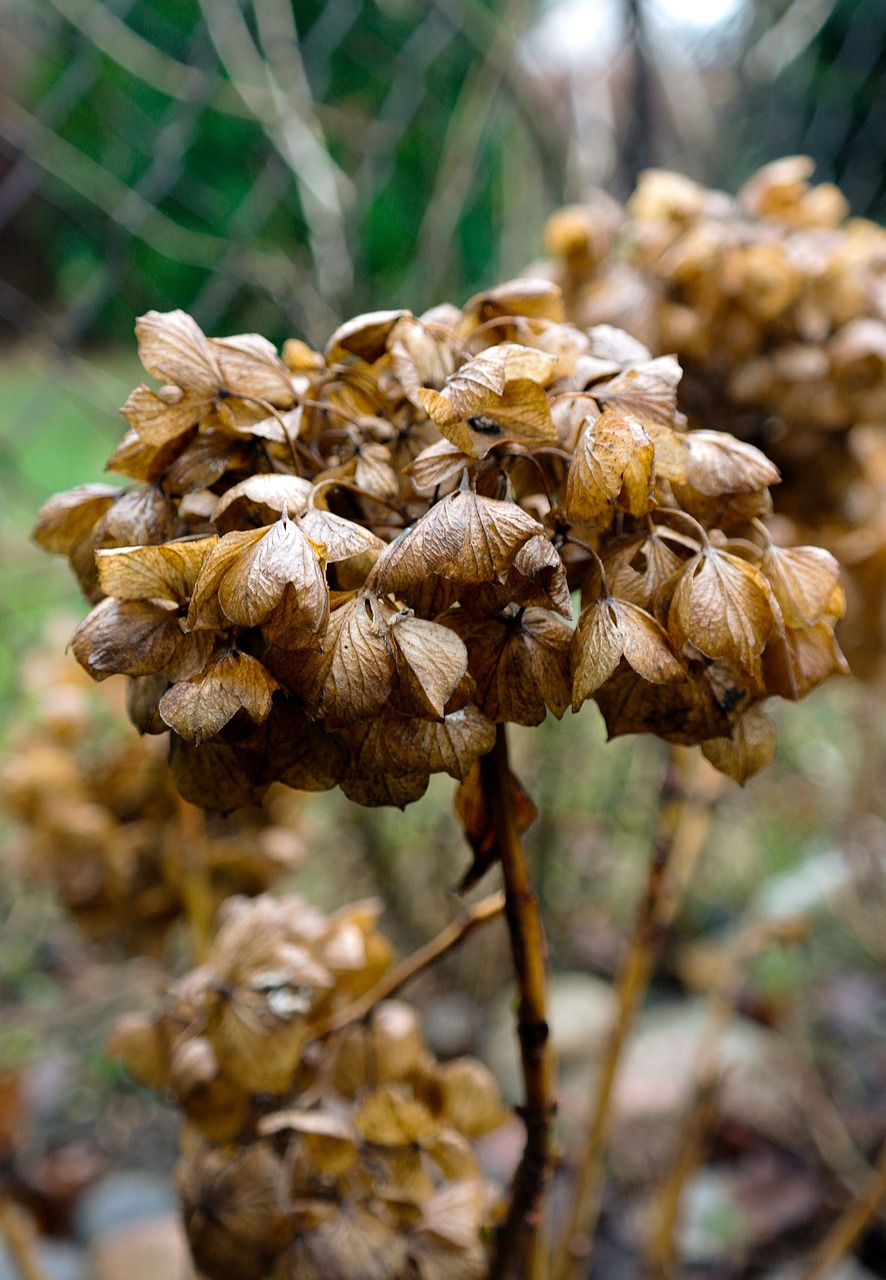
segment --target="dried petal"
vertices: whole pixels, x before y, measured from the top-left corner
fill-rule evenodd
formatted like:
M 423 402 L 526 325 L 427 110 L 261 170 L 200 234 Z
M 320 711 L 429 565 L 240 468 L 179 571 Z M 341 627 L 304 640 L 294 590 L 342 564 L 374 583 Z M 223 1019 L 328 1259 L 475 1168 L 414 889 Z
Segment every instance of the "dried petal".
M 388 337 L 399 321 L 412 314 L 405 310 L 390 310 L 363 314 L 347 321 L 336 329 L 328 341 L 325 351 L 326 363 L 331 365 L 338 361 L 345 361 L 351 356 L 356 356 L 368 363 L 373 363 L 385 353 Z
M 776 750 L 776 738 L 775 727 L 769 716 L 757 707 L 753 707 L 742 716 L 734 727 L 730 737 L 709 739 L 702 744 L 703 755 L 720 771 L 742 785 L 752 776 L 772 761 Z
M 185 634 L 176 613 L 157 604 L 145 601 L 122 602 L 109 598 L 97 605 L 78 627 L 71 641 L 71 647 L 77 660 L 98 681 L 118 672 L 134 676 L 162 673 L 172 680 L 186 679 L 203 669 L 213 645 L 213 637 L 205 633 Z
M 304 514 L 299 523 L 299 527 L 308 539 L 324 548 L 326 561 L 333 563 L 366 553 L 381 551 L 385 545 L 376 535 L 351 521 L 319 508 L 311 507 Z
M 667 635 L 654 618 L 636 605 L 607 595 L 594 602 L 581 613 L 573 642 L 574 682 L 572 704 L 574 712 L 611 677 L 623 657 L 643 679 L 657 684 L 684 678 L 684 670 L 671 651 Z
M 199 746 L 207 739 L 214 737 L 242 708 L 256 723 L 266 719 L 272 707 L 272 693 L 279 685 L 258 661 L 236 650 L 230 650 L 216 655 L 202 672 L 188 681 L 175 684 L 164 695 L 159 704 L 159 711 L 165 723 L 183 738 Z
M 68 555 L 87 536 L 105 513 L 121 495 L 122 490 L 113 486 L 102 484 L 86 484 L 53 496 L 41 507 L 32 536 L 36 542 L 50 552 Z
M 216 353 L 195 321 L 181 310 L 164 313 L 150 311 L 139 319 L 136 326 L 140 358 L 146 370 L 163 382 L 189 389 L 195 393 L 211 399 L 224 382 Z
M 328 727 L 345 727 L 378 714 L 388 702 L 394 668 L 394 659 L 388 635 L 389 625 L 382 603 L 362 592 L 331 614 L 322 652 L 306 654 L 301 669 L 297 690 L 311 713 L 322 718 Z
M 120 600 L 166 600 L 181 604 L 189 600 L 203 563 L 218 541 L 216 535 L 206 538 L 182 540 L 157 546 L 133 547 L 116 550 L 99 550 L 96 555 L 99 583 L 103 592 Z
M 408 1094 L 406 1090 L 392 1084 L 366 1095 L 362 1100 L 355 1116 L 356 1126 L 366 1141 L 381 1146 L 408 1146 L 432 1138 L 440 1126 L 425 1105 Z
M 159 449 L 176 441 L 204 418 L 213 406 L 213 398 L 175 386 L 165 386 L 155 391 L 144 385 L 140 385 L 130 393 L 121 411 L 132 428 L 147 445 Z
M 395 617 L 391 631 L 398 681 L 395 691 L 396 706 L 408 714 L 444 717 L 444 708 L 467 671 L 468 655 L 463 642 L 448 628 L 413 617 Z
M 464 779 L 476 759 L 491 750 L 495 739 L 495 725 L 473 705 L 469 705 L 436 721 L 398 716 L 386 720 L 386 737 L 388 750 L 400 773 L 413 772 L 418 764 L 420 772 L 434 773 L 443 771 L 460 781 Z
M 751 693 L 737 679 L 717 697 L 706 672 L 691 671 L 689 679 L 657 684 L 644 680 L 624 662 L 594 696 L 602 712 L 610 738 L 631 733 L 651 733 L 669 742 L 692 745 L 710 738 L 727 736 Z
M 568 520 L 605 528 L 611 522 L 615 506 L 624 485 L 626 474 L 637 457 L 639 470 L 632 478 L 631 490 L 635 501 L 645 493 L 645 502 L 641 501 L 639 515 L 649 508 L 654 450 L 646 433 L 638 422 L 612 410 L 607 410 L 597 419 L 588 421 L 580 436 L 569 468 L 566 493 L 566 512 Z
M 594 397 L 604 406 L 611 405 L 624 414 L 634 414 L 641 418 L 648 418 L 667 426 L 672 425 L 676 408 L 677 387 L 682 377 L 682 371 L 674 356 L 663 356 L 648 361 L 634 369 L 628 370 L 598 387 L 593 388 Z
M 442 1110 L 445 1121 L 462 1134 L 472 1137 L 478 1137 L 499 1127 L 508 1119 L 508 1110 L 503 1106 L 497 1083 L 488 1068 L 474 1058 L 463 1057 L 451 1060 L 443 1065 L 437 1073 L 442 1102 Z
M 461 583 L 477 583 L 503 581 L 517 551 L 529 538 L 544 533 L 542 526 L 515 503 L 481 497 L 470 490 L 463 488 L 439 501 L 416 524 L 389 547 L 378 562 L 377 588 L 382 594 L 395 593 L 423 580 L 429 573 L 435 573 Z
M 404 470 L 411 477 L 416 491 L 420 496 L 433 496 L 438 489 L 446 490 L 458 482 L 466 467 L 470 466 L 474 459 L 473 455 L 464 452 L 448 439 L 444 438 L 423 450 Z
M 224 532 L 251 527 L 266 526 L 276 521 L 286 509 L 290 517 L 303 514 L 307 507 L 312 489 L 310 482 L 299 477 L 270 473 L 251 476 L 230 488 L 220 499 L 212 521 Z
M 755 492 L 778 482 L 780 477 L 777 469 L 760 450 L 725 433 L 706 430 L 689 432 L 683 439 L 688 453 L 686 484 L 705 496 L 718 496 L 724 493 L 742 494 Z
M 679 649 L 689 642 L 694 649 L 710 658 L 727 660 L 749 671 L 769 640 L 781 627 L 780 611 L 768 581 L 754 566 L 735 556 L 708 546 L 688 562 L 675 588 L 668 615 L 668 629 Z
M 824 549 L 812 546 L 783 549 L 769 543 L 759 566 L 770 582 L 788 628 L 802 628 L 817 625 L 826 612 L 835 588 L 839 584 L 840 569 L 837 560 Z

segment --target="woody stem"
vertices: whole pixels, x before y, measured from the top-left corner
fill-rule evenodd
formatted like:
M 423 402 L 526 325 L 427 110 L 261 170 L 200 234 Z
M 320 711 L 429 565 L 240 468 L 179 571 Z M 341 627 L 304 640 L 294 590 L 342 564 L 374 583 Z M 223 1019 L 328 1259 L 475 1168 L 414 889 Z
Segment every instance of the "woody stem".
M 511 1280 L 520 1273 L 521 1263 L 533 1253 L 533 1239 L 540 1225 L 542 1201 L 549 1170 L 553 1106 L 554 1071 L 546 1018 L 546 948 L 538 902 L 529 876 L 517 820 L 505 725 L 499 724 L 493 750 L 480 761 L 482 786 L 493 822 L 505 889 L 505 911 L 518 990 L 517 1022 L 525 1100 L 521 1113 L 526 1127 L 525 1147 L 513 1181 L 508 1215 L 498 1234 L 489 1273 L 489 1280 Z
M 632 935 L 621 961 L 616 980 L 617 1009 L 594 1094 L 567 1225 L 555 1251 L 552 1273 L 555 1280 L 572 1280 L 587 1273 L 599 1216 L 604 1176 L 604 1162 L 612 1121 L 612 1099 L 622 1052 L 647 989 L 662 935 L 672 922 L 706 834 L 715 790 L 711 795 L 695 797 L 688 793 L 688 783 L 696 780 L 698 763 L 685 748 L 671 747 L 661 786 L 654 847 L 642 898 L 636 914 Z

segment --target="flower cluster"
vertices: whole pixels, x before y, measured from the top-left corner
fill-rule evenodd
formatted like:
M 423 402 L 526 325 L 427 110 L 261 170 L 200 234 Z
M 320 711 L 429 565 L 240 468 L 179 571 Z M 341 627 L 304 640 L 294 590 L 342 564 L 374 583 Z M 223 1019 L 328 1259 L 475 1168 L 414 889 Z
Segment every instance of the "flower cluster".
M 189 869 L 199 861 L 199 874 L 208 889 L 207 913 L 232 893 L 259 895 L 301 863 L 305 849 L 298 828 L 298 797 L 282 788 L 260 809 L 247 809 L 225 820 L 197 812 L 178 797 L 157 739 L 134 737 L 128 729 L 125 713 L 104 685 L 96 689 L 81 669 L 70 661 L 37 656 L 24 671 L 24 683 L 31 695 L 28 717 L 15 727 L 0 773 L 0 809 L 13 823 L 6 849 L 8 867 L 28 877 L 51 884 L 69 912 L 92 940 L 122 943 L 134 952 L 153 952 L 163 944 L 167 928 L 185 912 Z
M 376 1280 L 478 1280 L 485 1272 L 484 1229 L 495 1206 L 494 1189 L 483 1178 L 471 1139 L 497 1128 L 507 1116 L 493 1078 L 479 1062 L 464 1057 L 439 1065 L 426 1046 L 414 1008 L 397 1000 L 378 1003 L 367 1018 L 327 1035 L 323 1025 L 376 983 L 392 959 L 388 943 L 375 929 L 378 906 L 358 903 L 325 917 L 297 897 L 228 900 L 205 964 L 171 987 L 159 1015 L 126 1017 L 112 1032 L 107 1050 L 144 1083 L 172 1094 L 185 1116 L 177 1178 L 189 1241 L 200 1272 L 210 1280 L 327 1280 L 358 1275 Z
M 799 155 L 771 163 L 752 176 L 734 198 L 672 172 L 645 172 L 625 209 L 598 193 L 587 205 L 560 210 L 549 222 L 545 241 L 555 260 L 549 271 L 565 290 L 568 314 L 578 324 L 618 323 L 656 352 L 676 352 L 685 373 L 681 400 L 692 422 L 705 426 L 714 418 L 742 439 L 762 445 L 781 469 L 778 512 L 790 517 L 799 536 L 825 540 L 852 574 L 849 640 L 854 658 L 869 659 L 882 650 L 886 526 L 882 515 L 886 490 L 886 230 L 867 220 L 849 217 L 847 201 L 832 183 L 811 184 L 813 161 Z
M 183 796 L 225 810 L 256 800 L 274 779 L 304 789 L 340 788 L 358 803 L 404 805 L 422 795 L 434 771 L 464 779 L 493 743 L 497 723 L 534 724 L 596 698 L 612 735 L 644 731 L 681 743 L 700 743 L 718 766 L 742 780 L 772 757 L 774 732 L 760 705 L 770 693 L 794 699 L 845 665 L 832 633 L 844 604 L 834 558 L 812 547 L 779 550 L 763 524 L 778 471 L 758 449 L 716 429 L 687 432 L 676 403 L 681 366 L 608 325 L 580 328 L 565 321 L 562 292 L 547 281 L 524 279 L 418 317 L 402 310 L 361 315 L 335 331 L 322 354 L 290 340 L 281 356 L 258 335 L 210 340 L 183 312 L 149 313 L 137 325 L 142 363 L 164 385 L 134 390 L 123 410 L 131 428 L 108 465 L 142 484 L 138 488 L 87 485 L 52 499 L 40 514 L 35 537 L 48 549 L 67 554 L 94 608 L 73 636 L 73 653 L 96 680 L 118 672 L 132 676 L 131 715 L 146 733 L 172 728 L 170 760 Z M 580 616 L 574 625 L 572 595 L 581 592 Z

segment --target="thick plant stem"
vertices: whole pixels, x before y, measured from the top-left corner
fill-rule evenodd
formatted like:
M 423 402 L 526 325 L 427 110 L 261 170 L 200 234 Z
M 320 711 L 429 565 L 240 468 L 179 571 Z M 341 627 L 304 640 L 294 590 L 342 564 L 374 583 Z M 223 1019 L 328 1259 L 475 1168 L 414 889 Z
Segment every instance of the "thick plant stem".
M 668 761 L 661 785 L 655 842 L 642 898 L 635 919 L 632 935 L 616 978 L 617 1011 L 597 1081 L 568 1220 L 554 1255 L 553 1275 L 556 1280 L 574 1280 L 587 1273 L 601 1206 L 605 1155 L 612 1122 L 612 1097 L 623 1048 L 648 986 L 661 937 L 673 921 L 707 833 L 715 790 L 697 797 L 689 791 L 705 762 L 685 748 L 669 747 Z
M 515 1280 L 525 1262 L 534 1257 L 533 1280 L 543 1280 L 533 1239 L 540 1228 L 542 1201 L 549 1170 L 552 1120 L 554 1108 L 554 1071 L 546 1018 L 546 948 L 538 903 L 527 869 L 516 814 L 505 727 L 499 724 L 494 749 L 480 761 L 483 791 L 492 817 L 505 888 L 505 908 L 518 991 L 517 1019 L 525 1098 L 522 1114 L 526 1127 L 526 1144 L 514 1178 L 508 1216 L 499 1231 L 489 1272 L 489 1280 Z

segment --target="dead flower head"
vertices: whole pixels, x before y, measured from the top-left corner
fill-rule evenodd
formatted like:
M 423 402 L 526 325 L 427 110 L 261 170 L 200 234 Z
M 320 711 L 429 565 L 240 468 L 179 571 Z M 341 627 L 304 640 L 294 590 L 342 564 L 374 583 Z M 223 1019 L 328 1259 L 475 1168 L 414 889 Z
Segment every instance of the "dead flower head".
M 845 665 L 832 633 L 843 606 L 834 560 L 815 548 L 776 549 L 764 523 L 778 471 L 758 449 L 719 430 L 689 431 L 676 403 L 681 366 L 611 326 L 566 323 L 560 290 L 546 281 L 521 280 L 419 317 L 399 310 L 357 317 L 333 333 L 323 354 L 289 342 L 281 357 L 258 335 L 211 340 L 182 312 L 150 313 L 137 325 L 142 362 L 164 386 L 136 390 L 123 409 L 131 430 L 108 464 L 136 485 L 88 485 L 49 500 L 34 535 L 48 549 L 68 555 L 94 607 L 72 639 L 75 656 L 97 681 L 119 672 L 131 678 L 133 718 L 144 733 L 171 730 L 170 762 L 180 793 L 205 807 L 228 810 L 257 801 L 275 780 L 304 789 L 340 788 L 358 803 L 404 805 L 424 794 L 429 775 L 443 770 L 463 781 L 504 722 L 533 724 L 595 698 L 613 735 L 644 730 L 678 742 L 708 742 L 716 765 L 742 780 L 766 761 L 772 743 L 759 747 L 762 702 L 772 694 L 796 698 Z M 785 291 L 798 268 L 785 258 Z
M 482 1063 L 467 1057 L 439 1065 L 426 1046 L 416 1010 L 399 1000 L 377 1004 L 368 1017 L 326 1037 L 322 1023 L 372 986 L 393 958 L 390 947 L 375 927 L 379 904 L 358 902 L 327 918 L 299 898 L 230 899 L 204 965 L 171 987 L 159 1015 L 125 1017 L 113 1031 L 107 1048 L 139 1081 L 171 1094 L 186 1115 L 177 1177 L 192 1254 L 206 1280 L 226 1280 L 234 1274 L 264 1280 L 283 1278 L 410 1280 L 417 1275 L 481 1280 L 486 1264 L 485 1232 L 495 1211 L 495 1192 L 482 1175 L 473 1141 L 508 1118 L 493 1078 Z

